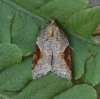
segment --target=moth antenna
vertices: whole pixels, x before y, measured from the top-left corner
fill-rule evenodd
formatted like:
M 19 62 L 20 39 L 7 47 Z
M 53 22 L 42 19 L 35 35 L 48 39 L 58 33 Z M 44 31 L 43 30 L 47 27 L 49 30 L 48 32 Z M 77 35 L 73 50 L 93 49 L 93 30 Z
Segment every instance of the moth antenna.
M 49 25 L 42 19 L 41 21 L 47 25 Z
M 66 14 L 67 13 L 63 13 L 63 14 L 58 16 L 56 19 L 57 19 Z
M 47 18 L 50 22 L 49 26 L 50 25 L 55 23 L 55 19 L 52 19 L 44 15 L 41 15 L 46 18 Z M 48 25 L 47 23 L 46 25 Z M 43 21 L 43 20 L 42 19 L 42 21 Z
M 72 50 L 76 50 L 74 48 L 69 45 Z
M 41 15 L 46 18 L 50 21 L 53 20 L 48 17 L 44 15 Z
M 55 21 L 57 19 L 66 14 L 67 13 L 62 13 L 64 14 L 60 15 L 55 19 L 52 19 L 44 15 L 40 15 L 46 18 L 50 21 L 50 23 L 54 23 Z M 41 20 L 45 23 L 43 19 Z M 53 22 L 51 21 L 53 20 Z M 46 25 L 47 25 L 47 24 L 46 23 Z

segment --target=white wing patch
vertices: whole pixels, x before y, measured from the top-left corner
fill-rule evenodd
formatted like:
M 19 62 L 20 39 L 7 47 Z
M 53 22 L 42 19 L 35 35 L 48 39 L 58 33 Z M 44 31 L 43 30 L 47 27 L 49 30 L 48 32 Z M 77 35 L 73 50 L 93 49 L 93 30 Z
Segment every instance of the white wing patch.
M 63 31 L 59 29 L 59 27 L 55 24 L 56 23 L 52 20 L 50 24 L 48 25 L 46 29 L 42 31 L 38 37 L 36 42 L 36 46 L 33 57 L 33 62 L 32 75 L 33 79 L 35 79 L 41 77 L 42 75 L 46 75 L 49 71 L 51 71 L 62 77 L 67 78 L 69 80 L 73 79 L 72 78 L 71 73 L 71 62 L 70 53 L 70 49 L 67 37 L 66 36 L 63 32 Z

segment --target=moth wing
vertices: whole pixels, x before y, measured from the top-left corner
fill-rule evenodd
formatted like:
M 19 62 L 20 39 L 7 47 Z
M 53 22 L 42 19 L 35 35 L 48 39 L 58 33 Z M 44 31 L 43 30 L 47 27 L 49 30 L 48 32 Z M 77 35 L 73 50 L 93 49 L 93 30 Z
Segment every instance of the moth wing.
M 51 65 L 52 51 L 50 45 L 51 44 L 50 39 L 48 42 L 47 38 L 49 37 L 49 34 L 47 30 L 46 29 L 42 31 L 39 35 L 36 42 L 36 46 L 33 56 L 33 63 L 32 74 L 32 78 L 35 79 L 41 77 L 42 75 L 46 75 L 50 70 L 51 72 Z
M 55 30 L 53 40 L 52 46 L 53 52 L 52 69 L 53 67 L 52 71 L 60 76 L 69 79 L 67 80 L 71 80 L 72 76 L 71 78 L 71 64 L 70 49 L 68 40 L 66 36 L 63 32 L 64 31 L 60 30 L 57 26 L 56 32 Z

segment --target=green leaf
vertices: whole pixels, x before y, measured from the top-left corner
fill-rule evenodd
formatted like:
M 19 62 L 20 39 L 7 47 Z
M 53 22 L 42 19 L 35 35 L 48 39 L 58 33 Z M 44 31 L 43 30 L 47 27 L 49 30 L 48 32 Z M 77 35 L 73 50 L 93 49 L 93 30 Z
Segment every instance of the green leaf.
M 89 47 L 93 49 L 90 49 L 88 55 L 89 53 L 89 57 L 86 63 L 86 66 L 84 76 L 85 81 L 90 84 L 94 86 L 95 85 L 97 85 L 100 81 L 100 46 L 90 45 Z
M 11 98 L 12 99 L 19 99 L 17 98 L 24 99 L 22 98 L 27 99 L 50 99 L 60 92 L 66 89 L 67 88 L 71 87 L 72 83 L 71 85 L 71 81 L 69 81 L 66 79 L 59 77 L 53 73 L 49 73 L 45 76 L 42 76 L 42 77 L 29 83 L 22 91 L 22 93 L 20 93 Z
M 12 30 L 12 43 L 13 43 L 19 46 L 22 51 L 23 56 L 27 56 L 31 54 L 32 54 L 34 47 L 36 42 L 35 42 L 37 38 L 39 32 L 44 28 L 45 24 L 42 22 L 25 14 L 20 12 L 21 11 L 17 11 L 16 14 L 13 25 Z
M 91 84 L 93 86 L 99 83 L 100 81 L 100 74 L 99 72 L 100 68 L 99 64 L 100 64 L 99 58 L 100 60 L 100 45 L 95 44 L 91 42 L 84 41 L 83 39 L 80 39 L 74 36 L 70 35 L 68 35 L 70 43 L 71 48 L 72 46 L 71 54 L 72 60 L 73 72 L 73 76 L 75 79 L 79 79 L 82 75 L 84 77 L 84 81 L 87 83 Z
M 70 15 L 78 10 L 85 8 L 88 2 L 88 0 L 83 0 L 85 1 L 81 0 L 76 0 L 78 1 L 71 0 L 67 1 L 63 0 L 52 0 L 51 2 L 47 2 L 47 3 L 40 7 L 41 8 L 37 10 L 36 13 L 39 13 L 41 15 L 45 15 L 51 18 L 57 19 L 56 18 L 62 15 L 69 16 Z
M 42 77 L 36 80 L 32 81 L 31 82 L 32 78 L 31 73 L 32 62 L 32 58 L 28 58 L 19 63 L 11 66 L 1 72 L 0 73 L 0 92 L 3 98 L 4 97 L 10 97 L 10 99 L 18 99 L 18 98 L 22 99 L 23 97 L 27 99 L 31 99 L 31 97 L 33 97 L 32 99 L 50 99 L 50 97 L 52 97 L 63 90 L 72 86 L 71 81 L 69 81 L 66 79 L 59 77 L 56 75 L 52 73 L 47 74 L 46 76 L 42 76 Z M 8 91 L 13 91 L 11 92 L 6 92 Z M 20 92 L 21 91 L 23 92 Z
M 1 6 L 2 6 L 1 10 L 0 23 L 1 24 L 0 27 L 1 27 L 0 30 L 0 42 L 11 42 L 16 45 L 21 49 L 23 56 L 27 56 L 31 54 L 32 54 L 35 44 L 35 42 L 39 33 L 40 33 L 40 31 L 44 29 L 45 25 L 45 19 L 43 23 L 42 21 L 43 19 L 29 12 L 13 3 L 8 0 L 0 0 Z
M 100 13 L 100 7 L 98 7 L 100 6 L 96 7 L 80 11 L 75 13 L 67 20 L 66 21 L 64 25 L 65 28 L 70 32 L 72 32 L 72 34 L 77 36 L 78 37 L 86 39 L 89 41 L 89 40 L 92 41 L 91 36 L 94 31 L 100 22 L 99 19 L 100 21 L 100 15 L 99 17 Z
M 71 34 L 69 38 L 69 41 L 71 46 L 74 50 L 71 51 L 72 58 L 73 72 L 73 76 L 76 80 L 77 79 L 84 75 L 84 81 L 92 85 L 93 86 L 99 83 L 100 81 L 100 75 L 99 70 L 100 68 L 99 63 L 100 65 L 99 61 L 100 55 L 99 56 L 100 52 L 99 54 L 100 47 L 100 43 L 92 39 L 92 34 L 96 28 L 100 21 L 99 22 L 100 18 L 99 16 L 100 12 L 100 7 L 96 7 L 92 8 L 81 11 L 75 13 L 67 20 L 66 20 L 65 24 L 62 25 L 64 26 L 66 31 L 67 31 Z
M 18 4 L 34 13 L 38 14 L 40 16 L 47 18 L 51 18 L 56 19 L 61 16 L 62 16 L 61 19 L 62 17 L 66 18 L 66 16 L 68 16 L 77 11 L 82 9 L 86 8 L 88 1 L 89 0 L 33 0 L 29 1 L 21 0 L 22 1 L 18 0 L 10 0 Z
M 2 43 L 1 45 L 0 43 L 0 71 L 10 65 L 20 62 L 22 58 L 22 55 L 20 49 L 18 48 L 19 47 L 13 44 L 6 43 Z
M 86 61 L 88 53 L 88 49 L 89 51 L 88 45 L 91 43 L 88 43 L 85 41 L 76 37 L 71 35 L 70 33 L 68 36 L 70 45 L 72 49 L 71 50 L 72 65 L 73 71 L 73 77 L 76 79 L 80 78 L 84 73 L 84 65 Z
M 28 58 L 19 63 L 11 66 L 7 68 L 0 72 L 0 93 L 3 95 L 8 95 L 9 97 L 18 93 L 18 91 L 22 91 L 25 86 L 26 88 L 27 84 L 29 84 L 32 79 L 31 72 L 32 62 L 32 58 Z
M 9 42 L 10 44 L 11 40 L 11 33 L 10 35 L 11 31 L 11 28 L 12 22 L 14 11 L 12 7 L 10 6 L 6 6 L 5 3 L 4 5 L 2 0 L 1 0 L 0 1 L 0 43 L 3 42 Z
M 97 99 L 96 91 L 90 86 L 88 85 L 84 84 L 82 85 L 77 85 L 61 93 L 53 98 L 54 99 Z

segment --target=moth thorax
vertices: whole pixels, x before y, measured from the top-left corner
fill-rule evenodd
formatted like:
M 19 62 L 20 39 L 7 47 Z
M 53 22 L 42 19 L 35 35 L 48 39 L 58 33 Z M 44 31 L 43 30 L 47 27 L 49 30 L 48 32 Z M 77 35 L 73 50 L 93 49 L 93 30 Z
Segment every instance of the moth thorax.
M 55 22 L 55 20 L 51 20 L 51 24 L 54 24 Z

